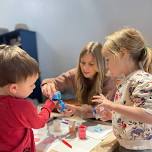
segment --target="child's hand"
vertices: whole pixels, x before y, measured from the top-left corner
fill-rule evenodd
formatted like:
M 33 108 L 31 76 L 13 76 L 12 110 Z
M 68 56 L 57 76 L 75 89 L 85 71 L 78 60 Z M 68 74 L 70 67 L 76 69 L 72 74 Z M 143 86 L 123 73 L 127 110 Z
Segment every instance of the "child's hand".
M 99 104 L 96 108 L 96 112 L 99 117 L 99 119 L 103 121 L 107 121 L 112 119 L 112 112 L 110 110 L 103 108 L 103 106 Z
M 47 80 L 43 80 L 41 87 L 42 92 L 44 96 L 49 97 L 47 98 L 52 99 L 53 94 L 57 91 L 55 87 L 55 84 L 52 82 L 47 82 Z M 45 83 L 45 81 L 46 81 L 46 82 Z
M 112 101 L 108 100 L 104 95 L 100 94 L 101 95 L 93 96 L 92 102 L 95 102 L 101 104 L 99 105 L 107 109 L 112 110 L 111 107 L 112 103 L 113 105 Z

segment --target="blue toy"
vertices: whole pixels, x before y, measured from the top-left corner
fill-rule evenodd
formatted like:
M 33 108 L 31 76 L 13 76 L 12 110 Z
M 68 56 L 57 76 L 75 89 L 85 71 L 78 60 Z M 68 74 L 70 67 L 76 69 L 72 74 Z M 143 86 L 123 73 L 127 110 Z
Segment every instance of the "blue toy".
M 61 97 L 61 93 L 62 92 L 59 91 L 55 92 L 52 98 L 52 101 L 58 101 L 59 108 L 57 108 L 58 112 L 64 112 L 67 107 L 66 106 Z

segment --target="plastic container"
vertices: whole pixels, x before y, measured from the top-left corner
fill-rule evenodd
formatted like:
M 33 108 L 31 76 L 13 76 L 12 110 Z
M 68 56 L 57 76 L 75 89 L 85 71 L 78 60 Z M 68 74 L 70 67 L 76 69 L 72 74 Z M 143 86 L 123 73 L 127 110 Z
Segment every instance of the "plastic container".
M 78 135 L 80 139 L 86 139 L 86 132 L 87 126 L 83 125 L 80 125 L 78 128 Z

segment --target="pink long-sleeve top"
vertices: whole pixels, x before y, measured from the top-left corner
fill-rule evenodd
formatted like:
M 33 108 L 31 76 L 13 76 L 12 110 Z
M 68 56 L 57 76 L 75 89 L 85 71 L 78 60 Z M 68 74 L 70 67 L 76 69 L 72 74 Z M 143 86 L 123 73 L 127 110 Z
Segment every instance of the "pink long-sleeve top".
M 61 91 L 62 92 L 69 92 L 73 94 L 75 97 L 77 85 L 76 82 L 76 77 L 77 69 L 75 68 L 73 69 L 72 69 L 62 74 L 55 78 L 53 78 L 47 81 L 53 81 L 55 83 L 56 89 Z M 105 95 L 109 100 L 113 100 L 114 98 L 114 97 L 116 90 L 115 82 L 114 81 L 111 77 L 108 76 L 106 77 L 105 78 L 102 91 L 103 95 Z

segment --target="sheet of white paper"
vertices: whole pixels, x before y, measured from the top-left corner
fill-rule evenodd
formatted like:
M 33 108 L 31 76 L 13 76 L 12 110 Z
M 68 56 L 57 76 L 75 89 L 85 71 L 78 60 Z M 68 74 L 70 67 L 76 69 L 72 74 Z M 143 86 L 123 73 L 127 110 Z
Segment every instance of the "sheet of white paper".
M 108 133 L 112 132 L 112 126 L 108 126 L 100 124 L 98 124 L 94 126 L 89 126 L 87 129 L 87 133 L 86 131 L 87 136 L 92 138 L 100 140 L 104 138 L 106 138 L 104 137 L 108 135 Z
M 36 143 L 36 147 L 37 151 L 49 152 L 51 150 L 55 150 L 59 152 L 88 152 L 92 150 L 96 145 L 100 143 L 103 138 L 110 132 L 112 131 L 112 127 L 99 124 L 96 125 L 87 127 L 87 131 L 86 133 L 87 139 L 83 140 L 80 140 L 77 134 L 77 137 L 73 139 L 64 139 L 69 142 L 68 143 L 72 145 L 72 149 L 70 148 L 59 140 L 54 137 L 55 135 L 56 137 L 56 133 L 53 132 L 53 126 L 50 127 L 46 126 L 43 128 L 38 130 L 34 130 L 34 132 L 35 138 L 39 138 L 41 139 L 37 142 Z M 68 133 L 69 125 L 64 123 L 63 122 L 62 124 L 63 120 L 61 120 L 61 128 L 62 132 L 61 135 L 64 134 Z M 54 136 L 51 135 L 55 134 L 54 135 Z M 49 133 L 48 131 L 49 128 Z
M 59 144 L 53 145 L 49 148 L 55 150 L 58 152 L 88 152 L 92 150 L 90 149 L 92 149 L 98 144 L 102 141 L 91 138 L 88 137 L 88 138 L 84 140 L 80 140 L 77 136 L 77 138 L 69 140 L 66 139 L 66 142 L 67 140 L 69 144 L 72 145 L 72 148 L 70 148 L 64 144 L 60 141 L 57 143 Z

